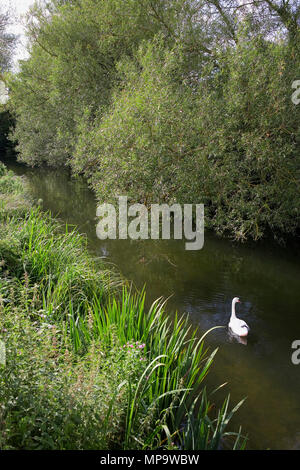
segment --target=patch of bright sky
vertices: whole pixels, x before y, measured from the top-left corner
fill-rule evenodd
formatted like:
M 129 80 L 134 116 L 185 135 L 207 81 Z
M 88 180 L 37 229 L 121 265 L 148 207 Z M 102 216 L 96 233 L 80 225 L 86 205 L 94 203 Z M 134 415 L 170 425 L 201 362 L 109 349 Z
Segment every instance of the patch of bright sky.
M 1 6 L 1 10 L 8 10 L 12 12 L 13 19 L 11 24 L 7 30 L 11 32 L 18 36 L 18 42 L 15 50 L 14 59 L 15 68 L 17 68 L 18 61 L 27 58 L 28 55 L 26 49 L 26 42 L 24 22 L 23 15 L 28 11 L 30 6 L 34 4 L 34 0 L 0 0 Z

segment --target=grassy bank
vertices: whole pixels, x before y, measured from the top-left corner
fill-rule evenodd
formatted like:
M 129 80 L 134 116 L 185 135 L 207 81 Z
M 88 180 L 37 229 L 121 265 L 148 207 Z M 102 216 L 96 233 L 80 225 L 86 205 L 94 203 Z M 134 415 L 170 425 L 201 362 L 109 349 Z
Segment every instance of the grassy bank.
M 163 303 L 158 300 L 147 311 L 144 304 L 146 294 L 133 292 L 128 286 L 120 287 L 116 275 L 109 272 L 88 254 L 84 237 L 66 227 L 62 227 L 48 215 L 43 213 L 27 199 L 23 181 L 0 165 L 0 338 L 6 345 L 6 364 L 0 367 L 0 449 L 148 449 L 167 448 L 202 449 L 235 448 L 245 445 L 241 435 L 227 432 L 227 426 L 234 411 L 229 410 L 229 397 L 218 410 L 205 390 L 203 381 L 213 361 L 216 351 L 210 352 L 205 349 L 203 340 L 190 330 L 187 318 L 177 318 L 171 323 L 164 312 Z

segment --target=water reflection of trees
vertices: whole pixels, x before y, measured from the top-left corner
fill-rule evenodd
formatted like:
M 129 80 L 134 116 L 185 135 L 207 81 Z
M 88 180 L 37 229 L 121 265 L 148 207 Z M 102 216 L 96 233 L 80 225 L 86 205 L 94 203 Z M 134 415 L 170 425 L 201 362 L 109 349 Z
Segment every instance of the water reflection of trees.
M 32 195 L 37 199 L 43 198 L 43 207 L 61 218 L 64 222 L 77 225 L 79 230 L 86 234 L 91 250 L 96 254 L 115 264 L 126 278 L 131 279 L 140 288 L 146 283 L 148 296 L 153 299 L 161 295 L 166 297 L 173 295 L 169 302 L 169 308 L 189 312 L 196 322 L 200 315 L 208 315 L 208 318 L 225 319 L 230 311 L 230 300 L 235 295 L 239 295 L 246 303 L 241 307 L 246 314 L 253 305 L 261 305 L 265 312 L 272 312 L 289 307 L 293 313 L 300 300 L 296 283 L 299 273 L 295 264 L 289 263 L 287 252 L 281 257 L 277 246 L 274 254 L 268 244 L 254 247 L 250 245 L 241 246 L 205 233 L 204 249 L 197 251 L 185 251 L 184 241 L 152 240 L 99 240 L 96 235 L 96 201 L 83 178 L 71 178 L 66 170 L 51 170 L 42 168 L 31 170 L 23 167 L 22 171 L 26 173 Z M 298 302 L 294 301 L 298 295 Z

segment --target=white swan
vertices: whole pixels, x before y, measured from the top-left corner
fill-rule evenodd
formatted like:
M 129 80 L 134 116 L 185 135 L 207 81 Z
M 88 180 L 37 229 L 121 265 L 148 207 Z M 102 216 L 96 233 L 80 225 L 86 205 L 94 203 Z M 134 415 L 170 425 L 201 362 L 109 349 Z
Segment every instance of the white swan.
M 239 298 L 235 297 L 232 301 L 232 311 L 229 323 L 229 327 L 232 331 L 235 334 L 241 337 L 247 336 L 250 329 L 246 322 L 243 320 L 237 318 L 235 312 L 235 307 L 236 303 L 240 302 Z

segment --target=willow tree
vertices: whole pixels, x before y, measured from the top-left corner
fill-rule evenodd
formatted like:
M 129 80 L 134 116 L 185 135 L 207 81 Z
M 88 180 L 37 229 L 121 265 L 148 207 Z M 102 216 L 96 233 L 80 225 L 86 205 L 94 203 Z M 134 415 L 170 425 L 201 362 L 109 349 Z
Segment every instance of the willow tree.
M 299 4 L 293 0 L 124 0 L 52 0 L 35 5 L 28 16 L 29 59 L 21 64 L 20 72 L 11 80 L 11 107 L 17 119 L 14 137 L 18 143 L 19 158 L 30 164 L 69 165 L 73 171 L 87 175 L 99 199 L 126 192 L 138 201 L 172 201 L 205 203 L 207 224 L 220 233 L 227 233 L 239 239 L 259 238 L 271 232 L 277 236 L 295 233 L 299 226 L 299 189 L 297 183 L 299 172 L 299 108 L 291 100 L 293 81 L 299 79 Z
M 95 1 L 89 0 L 79 1 L 56 1 L 38 4 L 33 7 L 28 15 L 28 33 L 30 59 L 21 63 L 21 71 L 10 84 L 12 97 L 11 106 L 18 119 L 15 135 L 21 158 L 28 163 L 33 164 L 46 161 L 51 165 L 68 163 L 76 145 L 78 133 L 78 125 L 84 112 L 88 110 L 92 118 L 96 111 L 105 110 L 109 105 L 112 93 L 120 81 L 117 64 L 123 56 L 130 57 L 142 41 L 151 39 L 163 28 L 166 40 L 172 41 L 172 33 L 161 12 L 162 1 L 151 1 L 125 0 L 121 2 L 114 0 Z M 153 4 L 153 14 L 149 16 L 147 8 Z

